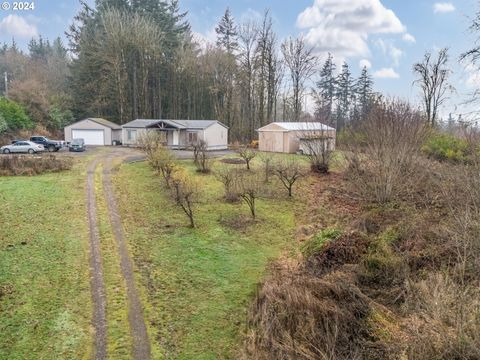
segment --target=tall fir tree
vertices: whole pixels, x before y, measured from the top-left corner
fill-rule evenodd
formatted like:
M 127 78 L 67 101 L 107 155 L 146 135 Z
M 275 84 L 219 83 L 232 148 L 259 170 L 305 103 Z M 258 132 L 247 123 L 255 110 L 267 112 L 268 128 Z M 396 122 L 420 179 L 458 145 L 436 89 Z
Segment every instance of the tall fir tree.
M 329 53 L 327 58 L 320 72 L 320 78 L 316 85 L 315 94 L 316 92 L 316 107 L 315 114 L 317 118 L 332 125 L 333 121 L 334 104 L 336 92 L 337 81 L 335 75 L 336 66 L 333 59 L 333 56 Z
M 337 100 L 336 123 L 336 127 L 337 131 L 342 130 L 345 126 L 349 122 L 350 118 L 351 109 L 355 99 L 354 88 L 354 82 L 348 65 L 345 61 L 342 66 L 342 70 L 337 78 L 337 89 L 336 94 Z
M 355 90 L 358 107 L 359 116 L 362 117 L 366 114 L 369 105 L 373 94 L 373 84 L 374 84 L 372 76 L 370 75 L 366 66 L 364 66 L 362 70 L 361 74 L 355 84 Z
M 228 6 L 225 12 L 215 29 L 217 35 L 217 39 L 216 43 L 217 47 L 221 48 L 229 54 L 233 54 L 238 48 L 237 28 L 236 28 L 233 16 L 232 16 Z

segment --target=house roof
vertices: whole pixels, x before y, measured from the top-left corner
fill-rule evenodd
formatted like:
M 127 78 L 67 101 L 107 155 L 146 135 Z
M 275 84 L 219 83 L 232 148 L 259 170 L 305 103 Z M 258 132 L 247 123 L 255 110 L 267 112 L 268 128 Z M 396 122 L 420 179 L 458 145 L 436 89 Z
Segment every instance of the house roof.
M 214 124 L 219 124 L 227 128 L 224 124 L 216 120 L 178 120 L 156 119 L 137 119 L 123 125 L 123 127 L 134 128 L 145 128 L 154 127 L 159 124 L 163 123 L 169 126 L 180 129 L 205 129 L 209 127 Z
M 72 124 L 71 124 L 67 126 L 71 126 L 87 120 L 89 120 L 105 126 L 110 128 L 114 130 L 121 130 L 121 126 L 117 124 L 102 118 L 87 118 L 78 121 Z
M 259 131 L 263 130 L 267 130 L 270 125 L 275 125 L 281 128 L 285 131 L 317 131 L 319 130 L 324 131 L 329 130 L 327 131 L 335 130 L 335 128 L 331 127 L 319 122 L 273 122 L 257 130 Z

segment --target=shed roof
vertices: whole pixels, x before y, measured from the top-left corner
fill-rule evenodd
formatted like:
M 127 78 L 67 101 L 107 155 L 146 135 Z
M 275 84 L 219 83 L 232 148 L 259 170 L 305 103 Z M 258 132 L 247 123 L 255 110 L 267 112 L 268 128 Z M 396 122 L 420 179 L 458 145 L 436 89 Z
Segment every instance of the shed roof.
M 205 129 L 209 127 L 214 124 L 219 124 L 227 128 L 224 124 L 216 120 L 178 120 L 156 119 L 137 119 L 123 125 L 123 127 L 134 128 L 144 128 L 153 127 L 161 123 L 180 129 Z
M 114 130 L 121 130 L 121 126 L 117 124 L 102 118 L 87 118 L 78 121 L 67 126 L 71 126 L 87 120 L 89 120 L 95 122 L 99 124 L 110 128 Z
M 335 128 L 326 125 L 320 122 L 273 122 L 257 130 L 259 131 L 268 130 L 271 125 L 275 125 L 274 129 L 275 128 L 279 127 L 285 131 L 328 131 L 335 131 Z

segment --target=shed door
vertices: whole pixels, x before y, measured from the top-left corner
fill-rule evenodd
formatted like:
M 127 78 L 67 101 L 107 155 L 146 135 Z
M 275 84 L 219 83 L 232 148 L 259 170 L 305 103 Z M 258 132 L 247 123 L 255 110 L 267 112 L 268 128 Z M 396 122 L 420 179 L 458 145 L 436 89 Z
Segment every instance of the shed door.
M 105 145 L 104 134 L 104 130 L 72 130 L 72 139 L 74 139 L 79 138 L 84 139 L 86 145 Z

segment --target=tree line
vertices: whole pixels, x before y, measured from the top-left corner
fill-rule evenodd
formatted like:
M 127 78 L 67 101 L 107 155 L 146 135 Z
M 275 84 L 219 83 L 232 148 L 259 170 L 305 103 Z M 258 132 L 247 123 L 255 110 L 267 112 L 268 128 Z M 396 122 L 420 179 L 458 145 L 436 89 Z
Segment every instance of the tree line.
M 94 7 L 81 0 L 81 8 L 67 32 L 68 44 L 64 45 L 59 37 L 52 42 L 42 38 L 32 39 L 25 53 L 14 43 L 0 47 L 0 72 L 7 75 L 7 81 L 0 81 L 0 92 L 23 107 L 32 121 L 19 121 L 17 125 L 0 120 L 0 131 L 36 126 L 57 130 L 78 119 L 90 116 L 103 117 L 120 124 L 136 118 L 191 119 L 217 119 L 230 127 L 230 141 L 249 141 L 256 138 L 256 129 L 273 121 L 321 121 L 340 130 L 364 118 L 374 98 L 379 96 L 373 91 L 374 83 L 367 67 L 363 68 L 358 78 L 354 76 L 348 63 L 339 64 L 330 53 L 325 57 L 314 52 L 302 36 L 286 38 L 283 42 L 278 38 L 270 11 L 266 10 L 260 19 L 237 22 L 228 7 L 215 28 L 216 36 L 215 43 L 204 43 L 195 36 L 177 0 L 97 0 Z M 437 55 L 427 52 L 423 60 L 413 66 L 427 121 L 434 126 L 439 121 L 439 108 L 445 103 L 452 88 L 449 83 L 448 50 L 443 48 Z M 474 49 L 461 57 L 465 61 L 470 60 L 475 65 L 477 58 Z M 315 105 L 306 109 L 307 100 Z
M 216 44 L 205 44 L 195 37 L 177 1 L 157 1 L 97 0 L 94 8 L 82 0 L 82 7 L 67 31 L 68 45 L 64 45 L 59 38 L 51 42 L 41 38 L 31 40 L 27 52 L 21 51 L 15 42 L 0 49 L 0 72 L 8 74 L 8 82 L 1 82 L 0 92 L 22 105 L 36 124 L 51 130 L 59 129 L 76 119 L 92 116 L 100 116 L 121 124 L 137 118 L 194 119 L 217 119 L 230 127 L 231 140 L 248 141 L 256 137 L 256 129 L 275 120 L 296 121 L 313 119 L 304 109 L 306 95 L 315 98 L 315 118 L 329 123 L 340 129 L 364 109 L 371 94 L 373 82 L 365 67 L 359 79 L 354 79 L 346 63 L 337 77 L 333 57 L 329 56 L 321 68 L 319 58 L 301 37 L 291 37 L 280 43 L 270 12 L 266 10 L 261 20 L 250 20 L 237 24 L 228 7 L 216 27 Z

